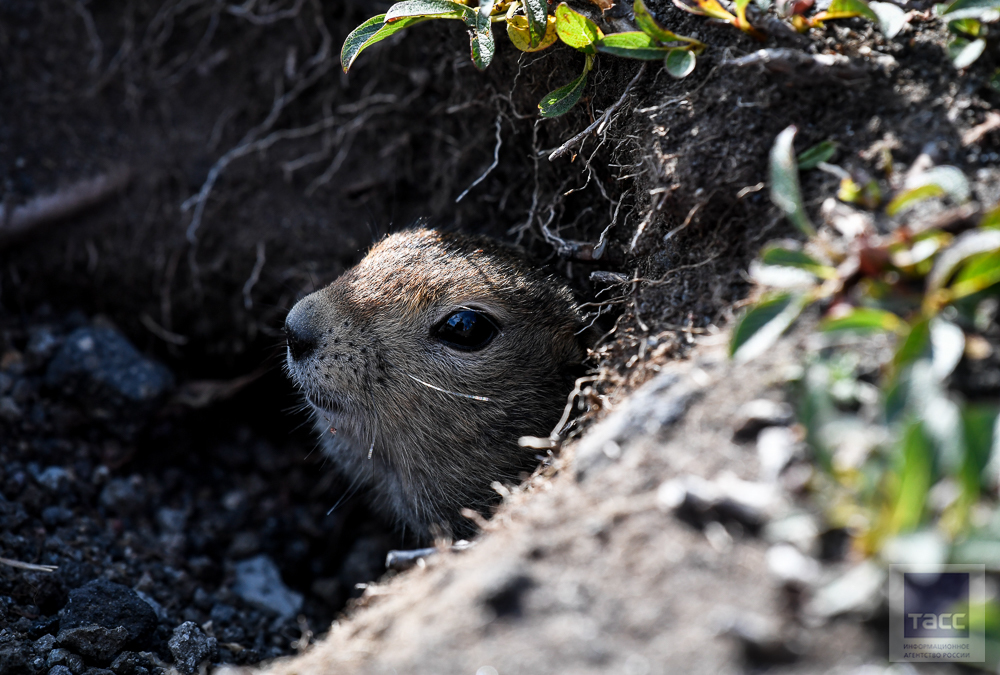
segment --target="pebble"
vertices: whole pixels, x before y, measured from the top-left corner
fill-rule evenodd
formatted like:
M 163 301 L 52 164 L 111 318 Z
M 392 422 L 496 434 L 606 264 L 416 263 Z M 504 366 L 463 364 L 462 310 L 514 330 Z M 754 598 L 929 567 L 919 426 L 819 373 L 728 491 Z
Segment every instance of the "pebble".
M 59 612 L 60 626 L 63 631 L 77 627 L 94 625 L 110 630 L 122 629 L 125 636 L 122 643 L 142 643 L 151 636 L 158 623 L 154 610 L 133 590 L 125 586 L 102 579 L 97 579 L 69 592 L 69 601 Z M 60 642 L 62 642 L 62 632 L 60 632 Z
M 756 399 L 743 405 L 737 413 L 734 434 L 739 439 L 750 439 L 754 437 L 762 430 L 768 427 L 781 426 L 789 426 L 794 420 L 794 412 L 790 404 L 764 399 Z
M 178 669 L 189 675 L 196 673 L 200 664 L 207 659 L 213 658 L 217 648 L 217 640 L 213 637 L 208 637 L 193 621 L 187 621 L 176 627 L 168 643 L 169 648 Z
M 303 595 L 291 590 L 282 581 L 279 569 L 267 555 L 259 555 L 235 564 L 236 578 L 232 590 L 245 601 L 261 610 L 275 614 L 281 617 L 294 617 L 302 607 Z
M 803 609 L 805 617 L 819 623 L 836 616 L 851 613 L 867 614 L 875 610 L 880 601 L 880 592 L 884 586 L 887 572 L 876 563 L 871 561 L 866 561 L 855 566 L 839 577 L 819 589 Z
M 79 655 L 75 654 L 64 648 L 55 648 L 49 652 L 46 660 L 46 664 L 50 669 L 59 666 L 64 666 L 74 675 L 81 675 L 85 669 L 85 665 L 83 660 Z
M 134 402 L 150 402 L 157 399 L 173 386 L 173 376 L 164 366 L 142 356 L 124 336 L 115 330 L 107 327 L 88 326 L 76 330 L 69 335 L 48 366 L 45 379 L 47 385 L 54 388 L 70 389 L 80 396 L 94 395 L 119 398 Z
M 779 544 L 769 548 L 766 557 L 769 572 L 785 585 L 799 587 L 810 587 L 820 579 L 821 569 L 819 562 L 813 558 L 802 554 L 797 548 L 789 544 Z
M 36 475 L 37 482 L 48 489 L 54 492 L 58 492 L 64 489 L 71 479 L 71 474 L 66 469 L 61 467 L 52 466 L 45 469 Z
M 57 639 L 60 645 L 81 655 L 87 659 L 101 663 L 106 663 L 129 642 L 129 633 L 125 628 L 120 626 L 112 629 L 95 624 L 62 629 L 58 634 Z
M 760 466 L 760 476 L 762 480 L 770 482 L 777 480 L 779 476 L 794 456 L 797 448 L 797 441 L 795 433 L 787 427 L 772 426 L 762 429 L 758 435 L 756 447 Z

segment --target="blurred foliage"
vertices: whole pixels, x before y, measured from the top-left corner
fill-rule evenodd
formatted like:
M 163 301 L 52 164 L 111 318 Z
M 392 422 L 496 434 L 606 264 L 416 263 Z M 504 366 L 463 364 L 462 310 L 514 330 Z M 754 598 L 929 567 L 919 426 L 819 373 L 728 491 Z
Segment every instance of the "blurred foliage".
M 997 498 L 1000 471 L 997 426 L 999 408 L 996 400 L 966 400 L 955 388 L 956 368 L 964 362 L 967 372 L 990 365 L 989 358 L 1000 346 L 996 317 L 1000 301 L 1000 207 L 983 212 L 972 209 L 970 185 L 961 171 L 948 165 L 912 170 L 904 177 L 891 174 L 892 162 L 886 162 L 889 200 L 876 180 L 827 163 L 837 150 L 826 142 L 797 155 L 793 153 L 794 126 L 778 135 L 770 158 L 772 199 L 806 237 L 806 242 L 786 241 L 766 245 L 750 272 L 767 291 L 743 316 L 732 335 L 731 352 L 735 359 L 750 359 L 766 350 L 807 307 L 816 306 L 822 315 L 800 378 L 796 380 L 793 397 L 806 440 L 820 469 L 810 484 L 824 506 L 830 524 L 851 534 L 855 555 L 876 556 L 910 538 L 925 549 L 941 550 L 940 562 L 987 562 L 988 567 L 1000 572 L 1000 509 Z M 816 229 L 803 208 L 798 175 L 802 167 L 814 167 L 842 178 L 838 201 L 830 199 L 823 206 L 824 224 Z

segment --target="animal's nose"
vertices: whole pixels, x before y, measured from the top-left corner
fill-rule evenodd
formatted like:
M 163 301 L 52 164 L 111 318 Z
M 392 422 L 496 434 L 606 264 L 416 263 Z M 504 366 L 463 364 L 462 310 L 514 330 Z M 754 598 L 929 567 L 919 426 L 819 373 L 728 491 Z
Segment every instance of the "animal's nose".
M 306 297 L 298 302 L 291 310 L 286 318 L 284 329 L 287 344 L 292 360 L 299 361 L 311 355 L 317 348 L 319 341 L 319 330 L 314 319 L 315 309 L 314 303 L 311 297 Z

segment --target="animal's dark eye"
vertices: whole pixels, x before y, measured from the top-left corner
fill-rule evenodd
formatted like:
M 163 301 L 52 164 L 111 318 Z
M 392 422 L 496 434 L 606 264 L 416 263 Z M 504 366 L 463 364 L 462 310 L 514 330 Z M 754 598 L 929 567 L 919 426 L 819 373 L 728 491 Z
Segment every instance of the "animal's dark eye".
M 472 310 L 460 310 L 451 314 L 435 327 L 432 333 L 434 337 L 454 348 L 466 351 L 474 351 L 482 349 L 488 345 L 499 332 L 495 324 L 483 313 Z

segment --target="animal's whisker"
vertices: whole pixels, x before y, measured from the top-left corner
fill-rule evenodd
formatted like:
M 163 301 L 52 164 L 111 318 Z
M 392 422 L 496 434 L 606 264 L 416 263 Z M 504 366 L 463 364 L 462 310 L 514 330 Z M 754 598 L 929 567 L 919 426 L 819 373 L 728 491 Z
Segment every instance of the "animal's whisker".
M 409 377 L 420 384 L 440 392 L 458 397 L 479 401 L 488 402 L 491 400 L 489 397 L 477 395 L 466 394 L 447 390 L 424 381 L 408 373 L 405 374 Z

